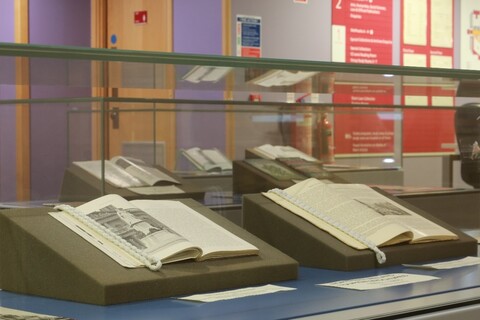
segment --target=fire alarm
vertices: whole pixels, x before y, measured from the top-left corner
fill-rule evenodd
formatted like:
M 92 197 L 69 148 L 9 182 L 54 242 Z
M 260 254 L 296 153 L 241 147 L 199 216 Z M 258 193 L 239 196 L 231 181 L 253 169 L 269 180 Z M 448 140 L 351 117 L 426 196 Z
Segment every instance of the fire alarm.
M 144 11 L 135 11 L 134 14 L 134 23 L 137 24 L 146 24 L 148 19 L 147 20 L 148 15 L 146 10 L 142 10 Z

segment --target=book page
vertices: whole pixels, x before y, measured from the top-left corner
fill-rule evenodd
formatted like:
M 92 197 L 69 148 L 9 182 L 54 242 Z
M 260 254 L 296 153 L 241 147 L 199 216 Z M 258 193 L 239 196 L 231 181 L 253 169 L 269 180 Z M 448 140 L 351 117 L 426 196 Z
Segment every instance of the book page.
M 111 185 L 120 188 L 139 187 L 144 186 L 146 184 L 120 167 L 109 161 L 105 159 L 105 181 Z M 79 167 L 101 180 L 102 178 L 102 160 L 94 160 L 92 161 L 83 161 L 73 162 L 73 164 Z
M 153 167 L 147 165 L 142 161 L 138 159 L 129 158 L 118 156 L 111 159 L 111 161 L 138 179 L 144 182 L 144 185 L 148 185 L 152 186 L 160 184 L 180 184 L 180 182 L 175 179 L 167 174 Z
M 152 186 L 138 187 L 128 188 L 128 190 L 137 194 L 144 195 L 154 195 L 175 194 L 181 194 L 186 192 L 175 185 L 169 185 L 167 186 Z
M 128 201 L 117 195 L 112 194 L 98 198 L 75 208 L 75 211 L 80 213 L 85 217 L 90 219 L 107 229 L 111 233 L 122 239 L 143 253 L 148 256 L 166 263 L 195 258 L 200 254 L 200 250 L 183 237 L 160 221 L 138 208 L 134 206 Z M 103 244 L 109 250 L 104 250 L 108 255 L 110 251 L 115 251 L 115 255 L 125 255 L 125 251 L 118 246 L 112 245 L 112 240 L 109 240 L 109 234 L 101 231 L 101 228 L 96 229 L 93 224 L 88 225 L 77 219 L 76 223 L 80 229 L 85 230 L 94 240 L 98 234 L 104 237 L 97 239 L 97 245 Z M 65 212 L 50 213 L 53 217 L 65 215 Z M 110 255 L 114 259 L 117 257 Z
M 201 149 L 197 147 L 194 147 L 183 151 L 183 153 L 187 159 L 195 165 L 199 169 L 203 171 L 215 171 L 232 170 L 232 165 L 231 161 L 226 158 L 218 149 Z
M 362 184 L 333 184 L 329 187 L 340 193 L 351 198 L 360 203 L 371 208 L 389 220 L 399 224 L 405 225 L 413 234 L 412 242 L 418 243 L 439 240 L 449 240 L 458 239 L 457 235 L 411 210 L 405 207 L 367 186 Z
M 201 149 L 197 147 L 193 147 L 186 150 L 183 150 L 183 153 L 188 160 L 192 163 L 199 169 L 203 171 L 208 171 L 215 165 L 202 154 L 201 153 Z
M 221 153 L 218 149 L 214 148 L 212 149 L 204 149 L 201 151 L 204 156 L 214 164 L 219 166 L 222 170 L 232 170 L 232 162 Z
M 339 225 L 352 232 L 360 234 L 377 246 L 386 245 L 408 241 L 412 235 L 408 228 L 385 218 L 374 210 L 330 188 L 331 183 L 324 183 L 314 178 L 310 178 L 284 190 L 284 191 L 290 198 L 283 197 L 270 191 L 262 194 L 320 228 L 328 232 L 350 246 L 359 249 L 367 249 L 366 245 L 344 231 L 340 230 Z M 303 204 L 311 208 L 310 212 L 302 208 Z M 298 203 L 293 203 L 292 199 L 298 201 Z M 298 205 L 300 202 L 302 206 Z
M 232 256 L 249 255 L 258 253 L 258 249 L 254 246 L 215 223 L 181 202 L 170 200 L 132 200 L 132 204 L 146 212 L 158 220 L 162 221 L 165 225 L 174 230 L 194 244 L 202 249 L 203 255 L 203 259 Z

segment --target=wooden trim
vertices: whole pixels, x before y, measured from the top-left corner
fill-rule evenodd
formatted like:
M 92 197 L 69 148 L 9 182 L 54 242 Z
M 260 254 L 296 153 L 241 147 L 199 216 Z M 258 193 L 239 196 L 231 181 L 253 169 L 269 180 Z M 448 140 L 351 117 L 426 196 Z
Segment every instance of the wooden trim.
M 173 50 L 173 0 L 167 0 L 169 1 L 165 1 L 164 6 L 165 13 L 164 18 L 165 16 L 167 20 L 166 25 L 166 32 L 165 36 L 166 46 L 166 52 L 172 52 Z
M 231 0 L 222 0 L 222 50 L 223 55 L 227 55 L 227 56 L 231 55 L 231 34 L 232 30 L 231 25 Z
M 107 34 L 107 12 L 108 8 L 107 4 L 107 0 L 91 0 L 91 48 L 107 48 L 108 35 Z M 106 97 L 108 92 L 107 65 L 105 62 L 95 61 L 92 64 L 92 97 Z M 102 156 L 102 134 L 101 115 L 98 113 L 92 113 L 92 136 L 91 140 L 92 150 L 92 159 L 100 159 Z M 94 103 L 92 106 L 92 111 L 97 111 L 101 110 L 103 104 Z M 105 138 L 105 145 L 103 146 L 103 150 L 108 150 L 108 139 Z M 108 130 L 103 130 L 105 137 L 108 137 Z M 106 124 L 103 128 L 109 128 Z
M 165 14 L 162 16 L 166 18 L 166 22 L 165 24 L 166 30 L 164 38 L 165 44 L 165 52 L 173 52 L 173 0 L 167 0 L 162 2 Z M 175 151 L 173 152 L 167 152 L 166 163 L 166 167 L 173 170 L 176 165 L 177 150 L 176 137 L 177 125 L 176 112 L 172 116 L 171 128 L 172 136 L 167 137 L 167 142 L 171 145 L 166 149 Z M 166 70 L 167 81 L 172 81 L 173 83 L 168 84 L 168 88 L 174 88 L 171 90 L 167 90 L 167 98 L 173 98 L 175 93 L 174 84 L 176 83 L 175 76 L 175 69 L 171 67 Z M 157 115 L 157 117 L 162 117 L 162 115 Z M 176 108 L 173 105 L 172 108 Z
M 232 27 L 231 23 L 231 0 L 222 0 L 222 54 L 226 56 L 230 56 L 232 51 L 231 40 Z M 232 160 L 235 156 L 235 114 L 232 112 L 227 112 L 225 118 L 226 145 L 225 148 L 226 155 Z M 234 86 L 229 82 L 233 82 L 235 80 L 232 78 L 227 78 L 227 90 L 224 94 L 224 99 L 228 101 L 233 99 L 233 95 L 230 89 Z M 233 108 L 232 106 L 225 106 L 226 109 L 229 110 Z
M 26 201 L 30 200 L 31 196 L 30 147 L 30 104 L 17 104 L 16 109 L 16 189 L 17 201 Z M 14 2 L 14 34 L 16 43 L 29 43 L 29 4 L 28 0 L 18 0 Z M 16 99 L 30 99 L 30 94 L 29 63 L 29 58 L 16 58 Z

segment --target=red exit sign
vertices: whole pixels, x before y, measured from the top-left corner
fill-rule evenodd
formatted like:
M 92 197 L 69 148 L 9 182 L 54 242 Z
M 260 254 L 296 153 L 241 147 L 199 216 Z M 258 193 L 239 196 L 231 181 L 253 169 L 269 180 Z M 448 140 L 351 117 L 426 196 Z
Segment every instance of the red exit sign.
M 146 24 L 148 19 L 148 15 L 146 10 L 141 10 L 143 11 L 135 11 L 134 14 L 134 23 L 137 24 Z

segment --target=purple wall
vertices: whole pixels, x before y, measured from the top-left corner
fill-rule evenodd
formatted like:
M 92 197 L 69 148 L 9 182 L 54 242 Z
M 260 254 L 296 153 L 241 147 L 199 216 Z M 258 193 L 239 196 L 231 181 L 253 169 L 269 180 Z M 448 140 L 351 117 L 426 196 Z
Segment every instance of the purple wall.
M 16 198 L 15 171 L 16 157 L 15 130 L 15 106 L 11 105 L 0 105 L 0 201 L 14 201 Z M 0 0 L 0 42 L 14 42 L 14 0 Z M 0 69 L 3 70 L 4 75 L 0 76 L 0 99 L 11 99 L 15 97 L 15 88 L 12 82 L 14 81 L 13 74 L 13 70 L 5 72 L 5 68 L 11 67 L 11 59 L 0 57 Z
M 222 55 L 222 0 L 174 0 L 173 5 L 173 52 L 218 55 Z M 186 148 L 196 146 L 205 148 L 216 147 L 223 151 L 225 150 L 225 114 L 220 112 L 212 113 L 202 113 L 182 112 L 177 114 L 177 148 Z M 176 98 L 186 99 L 223 99 L 223 92 L 213 92 L 207 91 L 199 93 L 177 90 Z M 207 107 L 211 109 L 224 108 L 218 106 L 178 105 L 179 109 L 185 108 L 189 109 Z
M 79 157 L 67 151 L 69 146 L 86 146 L 84 150 L 89 150 L 89 145 L 91 128 L 89 118 L 81 116 L 84 125 L 80 126 L 76 122 L 76 128 L 82 127 L 85 132 L 76 132 L 74 143 L 67 144 L 67 117 L 70 111 L 86 108 L 89 106 L 57 104 L 52 103 L 31 105 L 31 171 L 32 175 L 31 186 L 32 200 L 55 199 L 59 193 L 64 170 L 68 164 L 66 160 L 79 160 L 90 157 L 82 150 Z M 39 0 L 30 2 L 30 42 L 34 44 L 49 45 L 90 46 L 90 0 Z M 222 54 L 222 0 L 174 0 L 174 51 L 185 53 Z M 192 146 L 225 148 L 225 117 L 223 113 L 196 113 L 187 112 L 177 114 L 177 144 L 179 148 Z M 66 64 L 37 63 L 32 60 L 31 67 L 33 84 L 31 88 L 31 98 L 43 98 L 77 96 L 90 96 L 90 88 L 72 88 L 57 84 L 68 79 Z M 0 132 L 8 131 L 0 141 L 0 156 L 9 158 L 0 160 L 0 182 L 8 180 L 7 186 L 11 187 L 11 181 L 15 181 L 14 171 L 11 167 L 15 162 L 14 129 L 13 125 L 14 109 L 2 108 Z M 13 0 L 0 0 L 0 35 L 3 41 L 13 41 Z M 223 97 L 223 92 L 204 91 L 201 99 L 218 99 Z M 199 98 L 191 92 L 184 91 L 176 93 L 178 98 Z M 8 198 L 15 196 L 5 190 L 4 183 L 0 183 L 0 196 L 8 194 Z M 14 94 L 12 90 L 2 85 L 0 94 Z M 5 40 L 5 29 L 10 31 L 11 39 Z M 197 108 L 198 106 L 183 105 L 178 108 Z M 4 147 L 8 147 L 8 152 L 2 152 Z M 215 106 L 206 106 L 210 108 L 223 108 Z
M 31 106 L 31 188 L 32 200 L 45 199 L 55 199 L 59 194 L 64 171 L 67 166 L 68 153 L 67 136 L 67 116 L 69 112 L 78 109 L 88 108 L 88 105 L 71 105 L 53 103 L 49 104 L 36 104 Z M 90 0 L 39 0 L 30 2 L 30 44 L 78 46 L 90 47 Z M 36 62 L 38 61 L 32 60 L 31 65 L 32 82 L 31 93 L 32 98 L 73 97 L 90 96 L 90 88 L 84 83 L 79 87 L 66 86 L 68 81 L 75 76 L 72 71 L 72 66 L 61 60 Z M 83 140 L 85 144 L 89 144 L 91 130 L 89 121 L 84 121 L 83 131 L 75 133 L 75 137 Z

